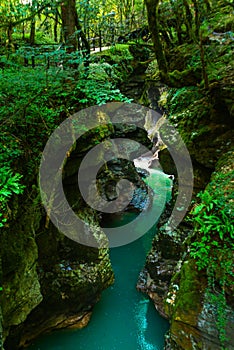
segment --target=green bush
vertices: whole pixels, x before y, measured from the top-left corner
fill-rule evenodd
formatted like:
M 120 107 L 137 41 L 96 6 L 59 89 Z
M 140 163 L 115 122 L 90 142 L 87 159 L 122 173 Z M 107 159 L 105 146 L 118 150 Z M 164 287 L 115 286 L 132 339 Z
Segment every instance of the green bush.
M 193 217 L 193 221 L 195 225 L 195 241 L 191 243 L 190 252 L 191 257 L 195 259 L 199 271 L 205 268 L 208 279 L 208 284 L 207 293 L 209 302 L 213 305 L 216 311 L 216 323 L 222 350 L 226 350 L 225 344 L 227 340 L 226 333 L 227 318 L 226 313 L 227 304 L 225 295 L 226 287 L 230 287 L 233 285 L 234 275 L 233 267 L 234 231 L 233 214 L 232 205 L 230 204 L 231 188 L 227 187 L 228 180 L 233 174 L 233 172 L 225 174 L 216 174 L 215 179 L 216 181 L 215 186 L 212 181 L 209 188 L 213 190 L 212 194 L 207 190 L 197 196 L 201 199 L 201 203 L 196 205 L 192 212 Z M 222 183 L 222 188 L 218 186 Z
M 170 89 L 167 98 L 167 108 L 169 109 L 170 113 L 169 118 L 171 117 L 170 116 L 176 113 L 180 113 L 190 108 L 194 101 L 199 100 L 202 96 L 201 92 L 199 91 L 198 87 L 191 86 L 189 87 L 185 87 L 177 89 L 174 88 Z
M 233 260 L 232 252 L 234 247 L 234 225 L 231 211 L 229 207 L 224 205 L 223 201 L 214 197 L 207 191 L 198 195 L 201 199 L 201 203 L 195 206 L 194 210 L 192 212 L 196 233 L 196 241 L 191 244 L 191 249 L 190 254 L 196 261 L 199 270 L 206 268 L 208 272 L 215 276 L 222 285 L 232 283 L 232 279 L 234 275 L 232 268 L 231 268 Z
M 82 58 L 77 53 L 67 54 L 63 51 L 56 51 L 39 55 L 42 64 L 48 56 L 51 60 L 58 61 L 62 59 L 63 66 L 52 66 L 48 69 L 46 64 L 35 68 L 23 67 L 19 64 L 22 52 L 12 55 L 10 61 L 3 56 L 1 60 L 3 68 L 0 72 L 0 122 L 1 126 L 0 149 L 0 162 L 1 174 L 0 201 L 2 202 L 0 218 L 2 225 L 6 220 L 7 203 L 13 194 L 21 194 L 24 187 L 19 182 L 32 183 L 37 175 L 41 153 L 49 137 L 53 131 L 65 118 L 86 107 L 93 105 L 100 105 L 109 101 L 121 101 L 130 102 L 116 87 L 115 83 L 118 79 L 114 75 L 117 69 L 106 63 L 91 65 L 89 73 L 85 69 Z M 73 68 L 74 63 L 79 67 Z M 24 174 L 24 179 L 20 174 Z
M 4 166 L 0 168 L 0 210 L 1 208 L 0 217 L 0 228 L 4 226 L 4 225 L 7 221 L 8 216 L 8 212 L 7 203 L 11 197 L 15 194 L 17 195 L 23 193 L 24 186 L 20 183 L 20 181 L 22 177 L 23 176 L 17 173 L 15 175 L 9 167 L 10 166 Z

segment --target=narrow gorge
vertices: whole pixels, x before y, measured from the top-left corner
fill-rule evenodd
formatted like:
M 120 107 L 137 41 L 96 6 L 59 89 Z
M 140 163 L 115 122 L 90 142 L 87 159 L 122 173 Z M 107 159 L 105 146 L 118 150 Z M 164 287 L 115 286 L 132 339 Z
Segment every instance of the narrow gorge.
M 3 21 L 0 27 L 0 127 L 0 350 L 234 350 L 234 244 L 234 174 L 233 5 L 222 0 L 145 1 L 121 2 L 69 1 L 61 2 L 4 0 L 0 10 Z M 91 51 L 98 41 L 100 50 Z

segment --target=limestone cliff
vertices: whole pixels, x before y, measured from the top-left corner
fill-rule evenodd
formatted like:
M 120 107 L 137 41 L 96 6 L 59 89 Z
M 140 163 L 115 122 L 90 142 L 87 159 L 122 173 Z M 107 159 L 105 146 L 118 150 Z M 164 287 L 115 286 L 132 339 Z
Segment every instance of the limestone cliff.
M 230 246 L 224 256 L 220 247 L 217 244 L 216 251 L 219 261 L 214 272 L 214 276 L 209 275 L 209 270 L 203 269 L 199 271 L 197 265 L 188 252 L 180 266 L 179 270 L 172 278 L 168 294 L 165 303 L 166 309 L 171 320 L 170 336 L 168 340 L 167 349 L 220 349 L 222 348 L 233 349 L 234 345 L 232 336 L 234 328 L 234 317 L 233 304 L 234 300 L 233 287 L 233 275 L 228 267 L 230 263 L 233 267 L 233 261 L 232 246 Z M 211 191 L 215 195 L 217 188 L 223 201 L 223 205 L 228 205 L 230 212 L 234 212 L 232 197 L 233 189 L 233 175 L 234 151 L 229 151 L 220 159 L 212 176 L 211 181 L 206 188 L 206 191 Z M 229 244 L 228 241 L 224 243 L 223 252 Z M 225 285 L 222 286 L 223 275 L 225 275 Z M 210 250 L 210 255 L 213 255 L 212 250 Z M 210 279 L 212 282 L 212 288 L 210 285 Z M 212 270 L 212 265 L 208 267 Z
M 11 220 L 0 236 L 3 271 L 2 281 L 3 289 L 1 296 L 4 350 L 14 350 L 28 345 L 33 339 L 41 334 L 55 329 L 85 326 L 89 320 L 93 307 L 100 297 L 102 291 L 113 283 L 114 278 L 107 248 L 93 248 L 76 243 L 59 232 L 48 219 L 41 202 L 37 185 L 31 184 L 33 190 L 10 204 Z M 64 192 L 69 203 L 77 214 L 87 219 L 95 235 L 95 227 L 99 227 L 100 215 L 88 206 L 78 190 L 77 173 L 83 157 L 98 143 L 109 138 L 124 136 L 126 138 L 133 138 L 141 144 L 151 145 L 146 132 L 142 129 L 145 115 L 131 107 L 131 112 L 135 114 L 136 125 L 115 125 L 108 124 L 108 118 L 106 114 L 107 123 L 89 132 L 77 142 L 68 158 L 64 169 L 63 178 Z M 141 177 L 132 164 L 123 160 L 111 163 L 102 169 L 97 180 L 101 191 L 109 201 L 116 196 L 116 184 L 122 176 L 140 185 Z M 126 147 L 130 155 L 134 155 L 137 149 Z M 99 228 L 98 235 L 100 241 L 105 236 Z M 137 208 L 137 203 L 130 203 L 131 208 Z M 87 170 L 91 171 L 94 164 L 90 164 Z M 118 107 L 115 115 L 118 121 Z
M 68 239 L 57 231 L 52 224 L 45 230 L 45 213 L 41 206 L 38 194 L 35 189 L 29 199 L 19 203 L 13 219 L 8 228 L 1 233 L 1 253 L 3 268 L 2 284 L 3 288 L 1 295 L 3 335 L 4 349 L 16 349 L 27 344 L 38 335 L 56 328 L 81 327 L 87 324 L 93 307 L 100 297 L 101 291 L 113 283 L 113 274 L 107 249 L 98 249 L 86 247 Z M 93 214 L 93 223 L 98 223 Z M 13 207 L 16 208 L 16 202 Z
M 11 220 L 0 236 L 1 244 L 1 257 L 3 268 L 2 282 L 3 290 L 1 294 L 2 318 L 4 349 L 17 349 L 21 346 L 27 345 L 34 338 L 40 334 L 54 329 L 74 326 L 79 327 L 86 325 L 93 307 L 100 297 L 101 291 L 113 283 L 113 274 L 107 248 L 98 249 L 80 245 L 64 236 L 50 223 L 46 229 L 45 225 L 46 219 L 45 211 L 42 206 L 37 186 L 31 183 L 32 191 L 17 199 L 10 204 Z M 84 202 L 79 197 L 79 193 L 76 193 L 76 211 L 82 211 L 83 216 L 88 216 L 92 227 L 98 226 L 98 219 L 94 212 L 86 207 Z M 97 132 L 94 138 L 79 144 L 79 151 L 73 162 L 74 173 L 77 171 L 77 166 L 81 161 L 83 153 L 93 146 L 101 136 Z M 68 199 L 74 192 L 72 182 L 68 179 L 65 189 Z M 69 171 L 67 166 L 65 181 L 69 178 L 72 165 Z M 111 134 L 108 130 L 101 135 Z
M 211 279 L 209 273 L 209 266 L 199 270 L 195 259 L 190 255 L 191 244 L 199 240 L 199 227 L 197 228 L 189 213 L 184 220 L 174 232 L 165 232 L 163 226 L 170 214 L 170 207 L 168 205 L 158 225 L 158 231 L 153 242 L 151 250 L 147 257 L 145 266 L 140 275 L 137 288 L 146 293 L 153 299 L 156 308 L 164 317 L 168 318 L 171 324 L 169 333 L 166 337 L 165 349 L 169 350 L 222 349 L 234 349 L 233 337 L 234 317 L 233 273 L 232 272 L 233 260 L 231 239 L 227 244 L 222 242 L 218 236 L 218 232 L 212 231 L 211 235 L 221 243 L 217 250 L 217 256 L 210 251 L 212 262 L 212 255 L 217 262 L 217 268 Z M 200 93 L 191 97 L 197 88 L 174 89 L 165 104 L 168 94 L 159 83 L 155 83 L 155 99 L 162 103 L 172 124 L 175 124 L 184 140 L 191 156 L 194 168 L 195 183 L 194 192 L 194 199 L 197 192 L 201 190 L 206 191 L 225 207 L 230 217 L 233 217 L 233 171 L 234 157 L 233 148 L 234 144 L 233 129 L 233 108 L 231 102 L 234 98 L 229 78 L 219 83 L 212 84 L 206 96 Z M 160 163 L 167 173 L 177 175 L 175 166 L 169 152 L 165 149 L 159 153 Z M 223 290 L 222 278 L 224 272 L 228 274 L 228 282 Z M 174 198 L 176 197 L 176 183 L 175 181 Z M 149 97 L 146 90 L 144 99 Z M 234 232 L 229 231 L 231 238 Z M 211 288 L 211 280 L 213 284 Z

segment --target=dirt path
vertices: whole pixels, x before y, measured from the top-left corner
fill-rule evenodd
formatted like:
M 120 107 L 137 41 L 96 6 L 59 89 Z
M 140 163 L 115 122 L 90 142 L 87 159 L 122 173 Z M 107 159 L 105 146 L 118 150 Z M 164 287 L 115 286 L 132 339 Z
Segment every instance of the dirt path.
M 95 48 L 95 50 L 91 49 L 91 52 L 90 53 L 92 54 L 100 52 L 110 49 L 111 46 L 106 46 L 108 47 L 103 47 L 102 46 L 101 51 L 100 50 L 100 48 Z

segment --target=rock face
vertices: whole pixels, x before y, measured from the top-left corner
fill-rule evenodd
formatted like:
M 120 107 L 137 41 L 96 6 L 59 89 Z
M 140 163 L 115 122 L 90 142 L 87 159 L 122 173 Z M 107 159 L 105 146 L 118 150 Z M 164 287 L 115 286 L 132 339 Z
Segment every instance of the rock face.
M 162 226 L 152 242 L 152 248 L 146 259 L 146 263 L 144 269 L 141 271 L 137 285 L 137 289 L 145 293 L 147 293 L 154 302 L 157 310 L 163 317 L 168 318 L 167 312 L 165 309 L 164 301 L 167 296 L 172 278 L 174 274 L 180 267 L 184 250 L 183 245 L 184 240 L 188 235 L 191 230 L 190 226 L 185 224 L 181 224 L 179 229 L 171 235 L 169 232 L 164 230 L 163 225 L 166 223 L 167 219 L 170 215 L 172 205 L 168 204 L 163 214 L 160 219 L 158 226 Z
M 173 234 L 173 236 L 163 231 L 163 225 L 168 214 L 166 210 L 159 224 L 161 227 L 153 242 L 152 249 L 147 257 L 145 267 L 140 275 L 137 287 L 140 290 L 148 294 L 154 302 L 156 308 L 160 314 L 169 320 L 171 324 L 169 333 L 166 337 L 165 350 L 199 350 L 197 349 L 217 350 L 223 348 L 220 341 L 220 328 L 224 326 L 225 338 L 225 349 L 234 349 L 233 333 L 234 327 L 234 312 L 233 308 L 234 302 L 233 291 L 233 287 L 227 286 L 225 291 L 226 301 L 220 310 L 219 301 L 223 298 L 218 286 L 212 290 L 208 289 L 208 280 L 206 270 L 199 271 L 195 262 L 189 255 L 189 239 L 193 234 L 193 227 L 183 221 Z M 226 174 L 233 171 L 233 161 L 234 153 L 230 151 L 220 160 L 212 179 L 216 183 L 215 178 L 219 176 L 222 172 Z M 221 327 L 220 322 L 224 322 Z
M 233 331 L 234 325 L 234 306 L 233 287 L 225 287 L 225 293 L 226 303 L 220 308 L 218 301 L 222 296 L 220 290 L 217 286 L 211 291 L 207 288 L 209 281 L 205 270 L 198 271 L 196 263 L 190 256 L 189 249 L 194 229 L 186 218 L 173 233 L 164 232 L 163 225 L 169 217 L 168 207 L 159 223 L 159 229 L 153 242 L 151 251 L 147 257 L 145 266 L 139 277 L 137 288 L 150 296 L 154 302 L 156 308 L 164 317 L 168 318 L 171 324 L 169 333 L 166 337 L 165 350 L 203 350 L 234 349 Z M 221 190 L 220 195 L 223 202 L 227 201 L 227 194 L 233 186 L 233 166 L 234 162 L 233 153 L 234 140 L 233 133 L 233 92 L 230 88 L 230 84 L 224 85 L 220 83 L 210 87 L 209 104 L 205 98 L 195 102 L 189 107 L 193 117 L 177 113 L 174 120 L 186 144 L 193 162 L 195 181 L 194 194 L 206 188 L 212 192 L 218 186 Z M 176 169 L 168 151 L 165 149 L 159 153 L 159 161 L 166 173 L 177 175 Z M 220 328 L 226 335 L 226 340 L 221 344 Z M 233 200 L 229 199 L 230 212 L 233 211 Z M 228 173 L 230 179 L 228 183 L 223 180 Z M 219 280 L 218 271 L 215 279 Z M 158 83 L 156 83 L 156 93 L 158 90 Z M 145 92 L 147 99 L 149 95 Z
M 36 196 L 34 192 L 34 205 L 28 203 L 23 207 L 18 203 L 14 203 L 15 210 L 13 214 L 15 219 L 14 226 L 5 231 L 1 232 L 0 238 L 1 256 L 3 271 L 2 279 L 3 291 L 1 294 L 1 300 L 3 323 L 3 340 L 9 334 L 11 327 L 15 327 L 24 322 L 29 314 L 42 300 L 42 296 L 37 271 L 38 248 L 35 239 L 35 232 L 39 229 L 41 216 L 40 209 L 36 202 Z
M 29 344 L 33 339 L 42 333 L 58 328 L 71 327 L 80 327 L 87 324 L 93 307 L 100 297 L 102 291 L 113 283 L 114 278 L 107 248 L 93 248 L 79 244 L 62 235 L 48 220 L 42 207 L 38 189 L 35 184 L 31 184 L 33 191 L 21 198 L 21 202 L 12 202 L 10 206 L 12 220 L 7 228 L 0 234 L 1 259 L 3 267 L 2 283 L 3 289 L 1 296 L 4 350 L 14 350 Z M 81 214 L 83 218 L 87 218 L 91 230 L 96 239 L 102 240 L 104 235 L 99 228 L 97 239 L 95 235 L 99 224 L 99 219 L 96 213 L 86 205 L 80 194 L 76 189 L 78 168 L 83 156 L 95 145 L 113 134 L 113 127 L 104 125 L 81 139 L 76 145 L 75 149 L 64 168 L 64 192 L 74 211 Z
M 4 289 L 1 295 L 4 350 L 14 350 L 25 347 L 36 337 L 43 333 L 62 328 L 79 328 L 84 326 L 88 323 L 93 307 L 100 297 L 102 291 L 113 283 L 114 278 L 107 248 L 93 248 L 79 244 L 69 239 L 58 231 L 51 222 L 47 222 L 45 212 L 42 206 L 37 186 L 32 185 L 33 191 L 18 202 L 12 202 L 11 222 L 0 236 L 1 257 L 3 268 L 2 284 Z M 114 127 L 108 123 L 90 132 L 84 137 L 80 138 L 69 157 L 64 168 L 63 184 L 66 197 L 75 212 L 86 218 L 96 236 L 95 228 L 99 227 L 100 215 L 86 204 L 77 187 L 77 172 L 84 155 L 98 143 L 109 138 L 116 137 L 134 138 L 139 143 L 150 147 L 151 143 L 143 129 L 144 117 L 140 112 L 131 107 L 131 111 L 136 117 L 137 125 L 118 125 Z M 123 176 L 136 183 L 142 196 L 142 200 L 130 203 L 131 209 L 140 210 L 144 197 L 144 185 L 141 189 L 141 177 L 135 169 L 132 163 L 122 161 L 112 163 L 100 171 L 99 182 L 100 190 L 108 200 L 114 199 L 116 195 L 116 184 Z M 128 156 L 133 157 L 138 149 L 128 148 Z M 99 228 L 98 239 L 102 240 L 104 236 Z M 89 164 L 87 170 L 91 172 L 93 164 Z
M 4 349 L 12 350 L 28 344 L 36 337 L 42 333 L 58 328 L 79 327 L 86 325 L 88 321 L 93 307 L 100 297 L 101 291 L 113 283 L 113 274 L 107 248 L 100 250 L 79 245 L 59 233 L 51 224 L 48 229 L 44 228 L 45 217 L 36 196 L 33 203 L 29 202 L 20 207 L 12 226 L 1 234 L 1 254 L 3 266 L 3 291 L 1 297 L 3 324 Z
M 177 274 L 173 276 L 169 290 L 168 296 L 165 301 L 165 306 L 168 315 L 171 321 L 171 325 L 169 335 L 166 339 L 166 344 L 165 349 L 192 350 L 201 349 L 214 350 L 219 350 L 223 348 L 220 341 L 220 333 L 218 323 L 218 306 L 212 302 L 212 294 L 207 292 L 207 275 L 198 270 L 193 260 L 185 260 L 182 265 L 180 270 Z M 230 349 L 234 349 L 233 337 L 234 323 L 234 316 L 233 309 L 229 304 L 221 311 L 226 317 L 225 333 L 227 338 L 225 348 Z M 214 296 L 218 297 L 218 291 L 217 291 Z

